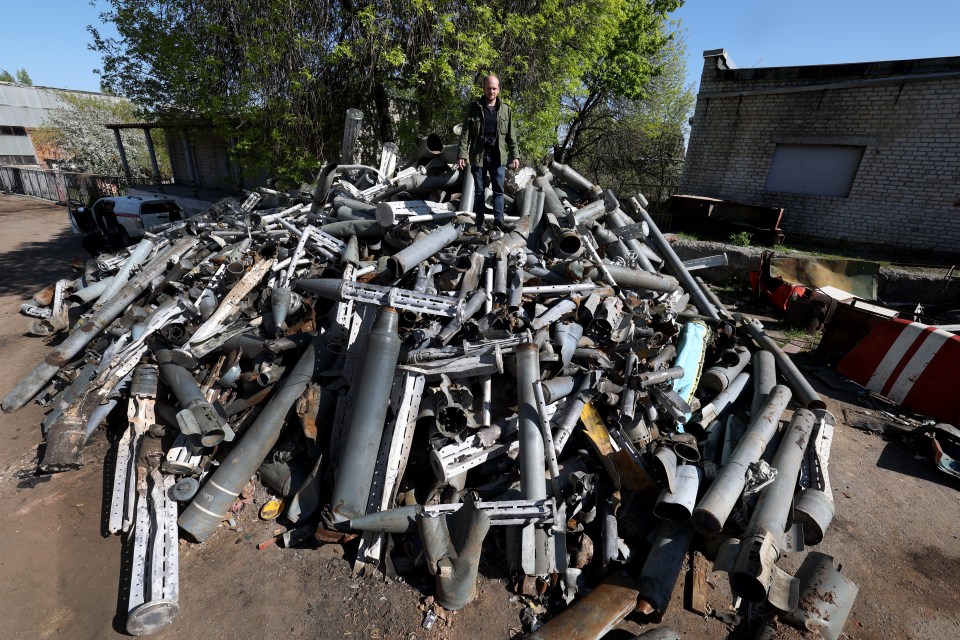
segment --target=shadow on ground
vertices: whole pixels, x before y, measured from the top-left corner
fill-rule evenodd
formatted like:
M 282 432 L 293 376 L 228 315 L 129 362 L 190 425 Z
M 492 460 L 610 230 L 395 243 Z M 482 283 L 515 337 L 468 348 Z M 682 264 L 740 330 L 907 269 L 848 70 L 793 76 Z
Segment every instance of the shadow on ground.
M 50 212 L 51 203 L 19 200 L 20 210 L 11 210 L 10 206 L 0 207 L 0 228 L 21 227 L 30 225 L 29 217 L 44 217 L 43 225 L 49 225 L 51 216 L 63 215 L 64 227 L 52 237 L 38 232 L 37 237 L 44 240 L 32 241 L 29 232 L 23 234 L 27 239 L 0 253 L 0 295 L 13 295 L 27 298 L 40 289 L 58 279 L 75 277 L 70 265 L 75 257 L 88 257 L 80 245 L 80 237 L 72 234 L 66 222 L 66 210 L 61 208 L 56 212 Z

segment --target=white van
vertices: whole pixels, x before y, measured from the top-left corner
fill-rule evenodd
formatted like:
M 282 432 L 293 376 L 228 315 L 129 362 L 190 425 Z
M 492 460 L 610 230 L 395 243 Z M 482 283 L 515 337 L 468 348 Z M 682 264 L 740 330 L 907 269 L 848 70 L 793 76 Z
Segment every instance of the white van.
M 97 230 L 108 232 L 113 226 L 116 230 L 123 245 L 127 245 L 143 236 L 146 230 L 165 224 L 178 221 L 185 217 L 182 208 L 171 198 L 164 196 L 124 196 L 120 197 L 107 197 L 97 200 L 91 208 L 83 207 L 68 207 L 68 213 L 74 234 L 88 234 Z

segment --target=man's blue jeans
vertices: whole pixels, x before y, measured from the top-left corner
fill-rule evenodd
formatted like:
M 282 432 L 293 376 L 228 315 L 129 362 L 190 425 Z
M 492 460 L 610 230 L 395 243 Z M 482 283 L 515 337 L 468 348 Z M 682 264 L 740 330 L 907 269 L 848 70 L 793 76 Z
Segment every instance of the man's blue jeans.
M 472 166 L 471 171 L 473 176 L 475 191 L 474 209 L 478 228 L 483 225 L 485 210 L 485 202 L 484 195 L 486 187 L 486 177 L 489 176 L 493 195 L 492 202 L 495 223 L 502 224 L 504 215 L 504 199 L 505 167 L 500 161 L 499 155 L 496 151 L 492 154 L 484 153 L 484 163 L 482 167 Z

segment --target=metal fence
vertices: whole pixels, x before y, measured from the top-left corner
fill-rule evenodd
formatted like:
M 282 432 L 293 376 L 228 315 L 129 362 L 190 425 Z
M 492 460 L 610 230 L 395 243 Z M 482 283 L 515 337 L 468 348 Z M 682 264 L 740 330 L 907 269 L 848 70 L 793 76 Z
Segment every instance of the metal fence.
M 126 181 L 121 177 L 13 167 L 0 167 L 0 191 L 23 195 L 28 195 L 64 204 L 71 201 L 89 205 L 100 197 L 124 195 L 126 188 Z

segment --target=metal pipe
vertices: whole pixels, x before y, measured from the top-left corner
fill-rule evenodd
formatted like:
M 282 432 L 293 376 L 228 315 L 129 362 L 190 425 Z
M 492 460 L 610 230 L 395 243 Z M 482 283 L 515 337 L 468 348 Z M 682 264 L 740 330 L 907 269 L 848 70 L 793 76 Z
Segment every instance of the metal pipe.
M 481 420 L 482 425 L 487 426 L 492 425 L 492 376 L 488 375 L 481 376 L 482 395 Z M 487 315 L 492 311 L 493 299 L 494 271 L 491 267 L 485 270 L 484 297 L 484 311 Z
M 155 248 L 155 244 L 149 239 L 144 238 L 136 247 L 132 249 L 130 255 L 121 268 L 114 277 L 110 286 L 101 294 L 94 306 L 101 305 L 107 301 L 121 289 L 128 281 L 133 270 L 140 266 L 143 262 Z
M 665 293 L 672 293 L 678 289 L 679 283 L 677 279 L 668 275 L 640 270 L 604 262 L 602 268 L 609 272 L 619 286 Z M 601 268 L 586 265 L 583 270 L 583 275 L 597 281 L 603 278 L 603 274 Z
M 640 387 L 644 389 L 651 386 L 679 379 L 684 376 L 684 368 L 680 366 L 677 366 L 666 369 L 662 369 L 650 372 L 641 373 L 636 376 Z
M 552 214 L 558 218 L 566 218 L 566 213 L 562 203 L 549 181 L 545 176 L 540 176 L 533 180 L 533 185 L 539 189 L 544 195 L 543 212 Z
M 761 348 L 771 353 L 775 357 L 777 369 L 786 380 L 796 395 L 799 402 L 806 408 L 811 410 L 826 409 L 826 405 L 792 361 L 780 348 L 773 339 L 765 333 L 762 325 L 758 321 L 742 317 L 743 325 L 748 333 Z
M 590 371 L 585 375 L 576 395 L 568 404 L 565 412 L 554 431 L 554 440 L 558 457 L 560 457 L 563 449 L 579 419 L 582 411 L 587 402 L 587 395 L 599 379 L 600 372 Z
M 177 415 L 176 419 L 182 433 L 189 438 L 194 437 L 202 446 L 211 447 L 221 443 L 225 439 L 232 439 L 232 434 L 225 421 L 206 398 L 198 383 L 185 368 L 174 363 L 171 352 L 166 349 L 158 349 L 155 355 L 164 379 L 173 391 L 182 409 Z
M 749 350 L 744 347 L 736 348 L 737 362 L 731 366 L 725 366 L 722 364 L 711 367 L 704 372 L 700 381 L 700 387 L 713 394 L 717 394 L 725 390 L 732 380 L 742 372 L 750 362 L 751 354 Z
M 548 165 L 551 172 L 572 187 L 580 192 L 585 196 L 592 201 L 599 200 L 602 194 L 602 190 L 599 186 L 594 184 L 571 167 L 551 159 Z
M 153 280 L 164 272 L 170 259 L 181 256 L 199 243 L 198 239 L 193 237 L 181 239 L 153 258 L 135 278 L 127 283 L 112 299 L 108 301 L 87 320 L 82 329 L 72 333 L 6 395 L 0 405 L 5 413 L 17 411 L 25 405 L 45 387 L 61 367 L 81 352 L 93 339 L 130 306 L 146 289 Z
M 445 609 L 453 611 L 461 609 L 475 599 L 477 594 L 476 580 L 478 572 L 483 540 L 490 527 L 490 518 L 484 511 L 477 509 L 472 499 L 468 499 L 461 508 L 451 514 L 432 516 L 422 510 L 417 516 L 417 525 L 423 544 L 428 571 L 436 576 L 436 602 Z
M 594 224 L 591 228 L 591 232 L 599 247 L 603 249 L 607 258 L 627 258 L 629 250 L 621 239 L 608 229 L 600 224 Z
M 715 307 L 720 315 L 724 318 L 729 320 L 732 319 L 732 314 L 727 310 L 725 306 L 716 294 L 703 279 L 698 276 L 694 276 L 694 279 L 700 287 L 704 294 L 711 302 Z M 721 266 L 726 266 L 726 254 L 720 254 L 724 261 Z
M 794 491 L 805 451 L 816 421 L 814 414 L 807 409 L 800 409 L 795 412 L 771 464 L 778 470 L 774 481 L 761 491 L 755 509 L 739 546 L 739 550 L 731 576 L 731 583 L 736 594 L 751 602 L 762 602 L 767 600 L 775 581 L 782 576 L 774 566 L 786 545 L 783 537 L 793 504 Z M 792 610 L 797 605 L 788 597 L 787 602 L 794 605 L 784 610 Z M 774 599 L 783 598 L 778 589 Z M 782 600 L 772 604 L 777 605 L 783 604 Z
M 363 119 L 363 113 L 359 109 L 351 108 L 346 111 L 340 156 L 340 162 L 345 164 L 353 162 L 357 140 L 361 127 Z
M 672 492 L 666 489 L 662 490 L 653 509 L 654 515 L 661 519 L 679 522 L 689 520 L 694 508 L 700 483 L 701 472 L 698 466 L 694 464 L 685 464 L 676 467 L 675 474 L 676 487 Z
M 522 299 L 524 290 L 523 285 L 523 269 L 521 265 L 515 265 L 512 275 L 509 281 L 507 296 L 507 308 L 511 313 L 515 313 L 519 312 L 522 306 Z
M 582 381 L 582 379 L 571 376 L 559 376 L 540 383 L 545 402 L 551 404 L 571 394 L 576 386 L 577 388 Z
M 632 251 L 636 260 L 638 265 L 643 269 L 652 273 L 657 271 L 653 263 L 655 260 L 659 265 L 663 260 L 644 244 L 635 238 L 629 238 L 622 241 L 625 247 Z M 613 229 L 617 229 L 631 225 L 633 222 L 623 211 L 618 208 L 607 212 L 606 224 Z
M 727 410 L 731 404 L 739 398 L 751 377 L 750 372 L 741 372 L 726 388 L 701 408 L 695 419 L 691 420 L 685 425 L 685 429 L 698 437 L 702 437 L 708 425 Z M 750 415 L 757 415 L 753 411 Z
M 670 362 L 675 359 L 677 355 L 676 348 L 673 344 L 667 344 L 653 357 L 648 360 L 648 366 L 652 369 L 657 369 L 665 366 Z
M 67 300 L 74 302 L 88 303 L 99 298 L 111 285 L 114 280 L 115 276 L 109 276 L 109 277 L 91 284 L 88 286 L 75 291 L 67 297 Z
M 606 214 L 606 206 L 603 200 L 597 200 L 586 205 L 574 211 L 573 214 L 574 220 L 577 225 L 588 225 Z
M 399 252 L 387 259 L 387 267 L 392 277 L 397 279 L 459 238 L 461 230 L 454 224 L 447 224 L 408 246 Z
M 520 344 L 516 352 L 517 378 L 520 443 L 521 492 L 524 499 L 541 499 L 546 497 L 544 470 L 545 457 L 543 440 L 540 431 L 540 417 L 533 392 L 533 384 L 539 384 L 539 350 L 534 344 Z
M 440 332 L 437 336 L 438 342 L 442 345 L 447 345 L 460 330 L 464 322 L 474 317 L 486 301 L 486 292 L 482 290 L 474 292 L 467 301 L 463 308 L 462 317 L 454 317 L 450 321 Z
M 334 522 L 348 520 L 366 513 L 370 490 L 389 405 L 392 383 L 399 357 L 401 344 L 398 334 L 399 317 L 397 311 L 389 306 L 380 310 L 369 336 L 366 355 L 355 392 L 353 412 L 342 451 L 331 501 L 331 509 Z
M 776 384 L 776 361 L 773 354 L 766 350 L 759 350 L 753 354 L 751 367 L 753 380 L 753 396 L 750 415 L 754 417 L 761 409 L 772 389 Z
M 661 232 L 649 214 L 637 203 L 635 207 L 637 212 L 649 226 L 650 230 L 649 240 L 653 243 L 661 257 L 663 258 L 686 292 L 690 294 L 692 301 L 701 314 L 708 317 L 714 321 L 719 321 L 720 317 L 717 310 L 708 299 Z
M 660 621 L 668 606 L 693 536 L 693 530 L 689 521 L 683 522 L 664 521 L 660 526 L 658 533 L 641 571 L 637 589 L 638 593 L 636 610 L 655 623 Z
M 528 636 L 529 640 L 598 640 L 602 638 L 636 608 L 638 594 L 637 585 L 624 571 L 610 576 L 585 596 L 574 601 L 574 603 Z
M 716 533 L 721 531 L 726 520 L 740 496 L 745 485 L 745 475 L 749 464 L 758 460 L 762 454 L 767 444 L 776 432 L 781 417 L 792 395 L 788 387 L 777 385 L 772 391 L 761 412 L 754 416 L 746 432 L 734 450 L 731 457 L 722 467 L 713 482 L 695 508 L 693 516 L 693 524 L 699 531 Z
M 476 195 L 476 191 L 472 171 L 468 164 L 463 174 L 463 181 L 461 189 L 461 195 L 458 210 L 465 213 L 472 214 L 474 209 Z
M 495 269 L 494 292 L 494 298 L 495 302 L 501 303 L 505 301 L 507 296 L 508 272 L 508 252 L 503 251 L 498 254 Z
M 336 237 L 344 238 L 345 237 L 356 236 L 360 238 L 382 238 L 384 234 L 384 229 L 377 220 L 347 220 L 323 224 L 319 229 L 324 232 Z
M 327 349 L 326 334 L 321 334 L 305 349 L 295 366 L 277 386 L 274 394 L 253 423 L 234 446 L 227 457 L 203 486 L 178 520 L 180 527 L 194 539 L 201 543 L 214 532 L 240 493 L 277 441 L 286 416 L 292 406 L 303 393 L 318 371 L 326 371 L 336 355 Z
M 537 500 L 545 499 L 547 495 L 545 476 L 545 456 L 541 417 L 535 398 L 534 385 L 539 383 L 539 348 L 534 344 L 527 343 L 518 345 L 515 357 L 516 361 L 519 426 L 519 450 L 518 459 L 520 471 L 520 490 L 522 499 Z M 523 569 L 529 575 L 543 575 L 549 572 L 552 559 L 544 553 L 548 548 L 549 535 L 541 528 L 533 528 L 533 563 L 528 562 L 528 553 L 524 553 Z

